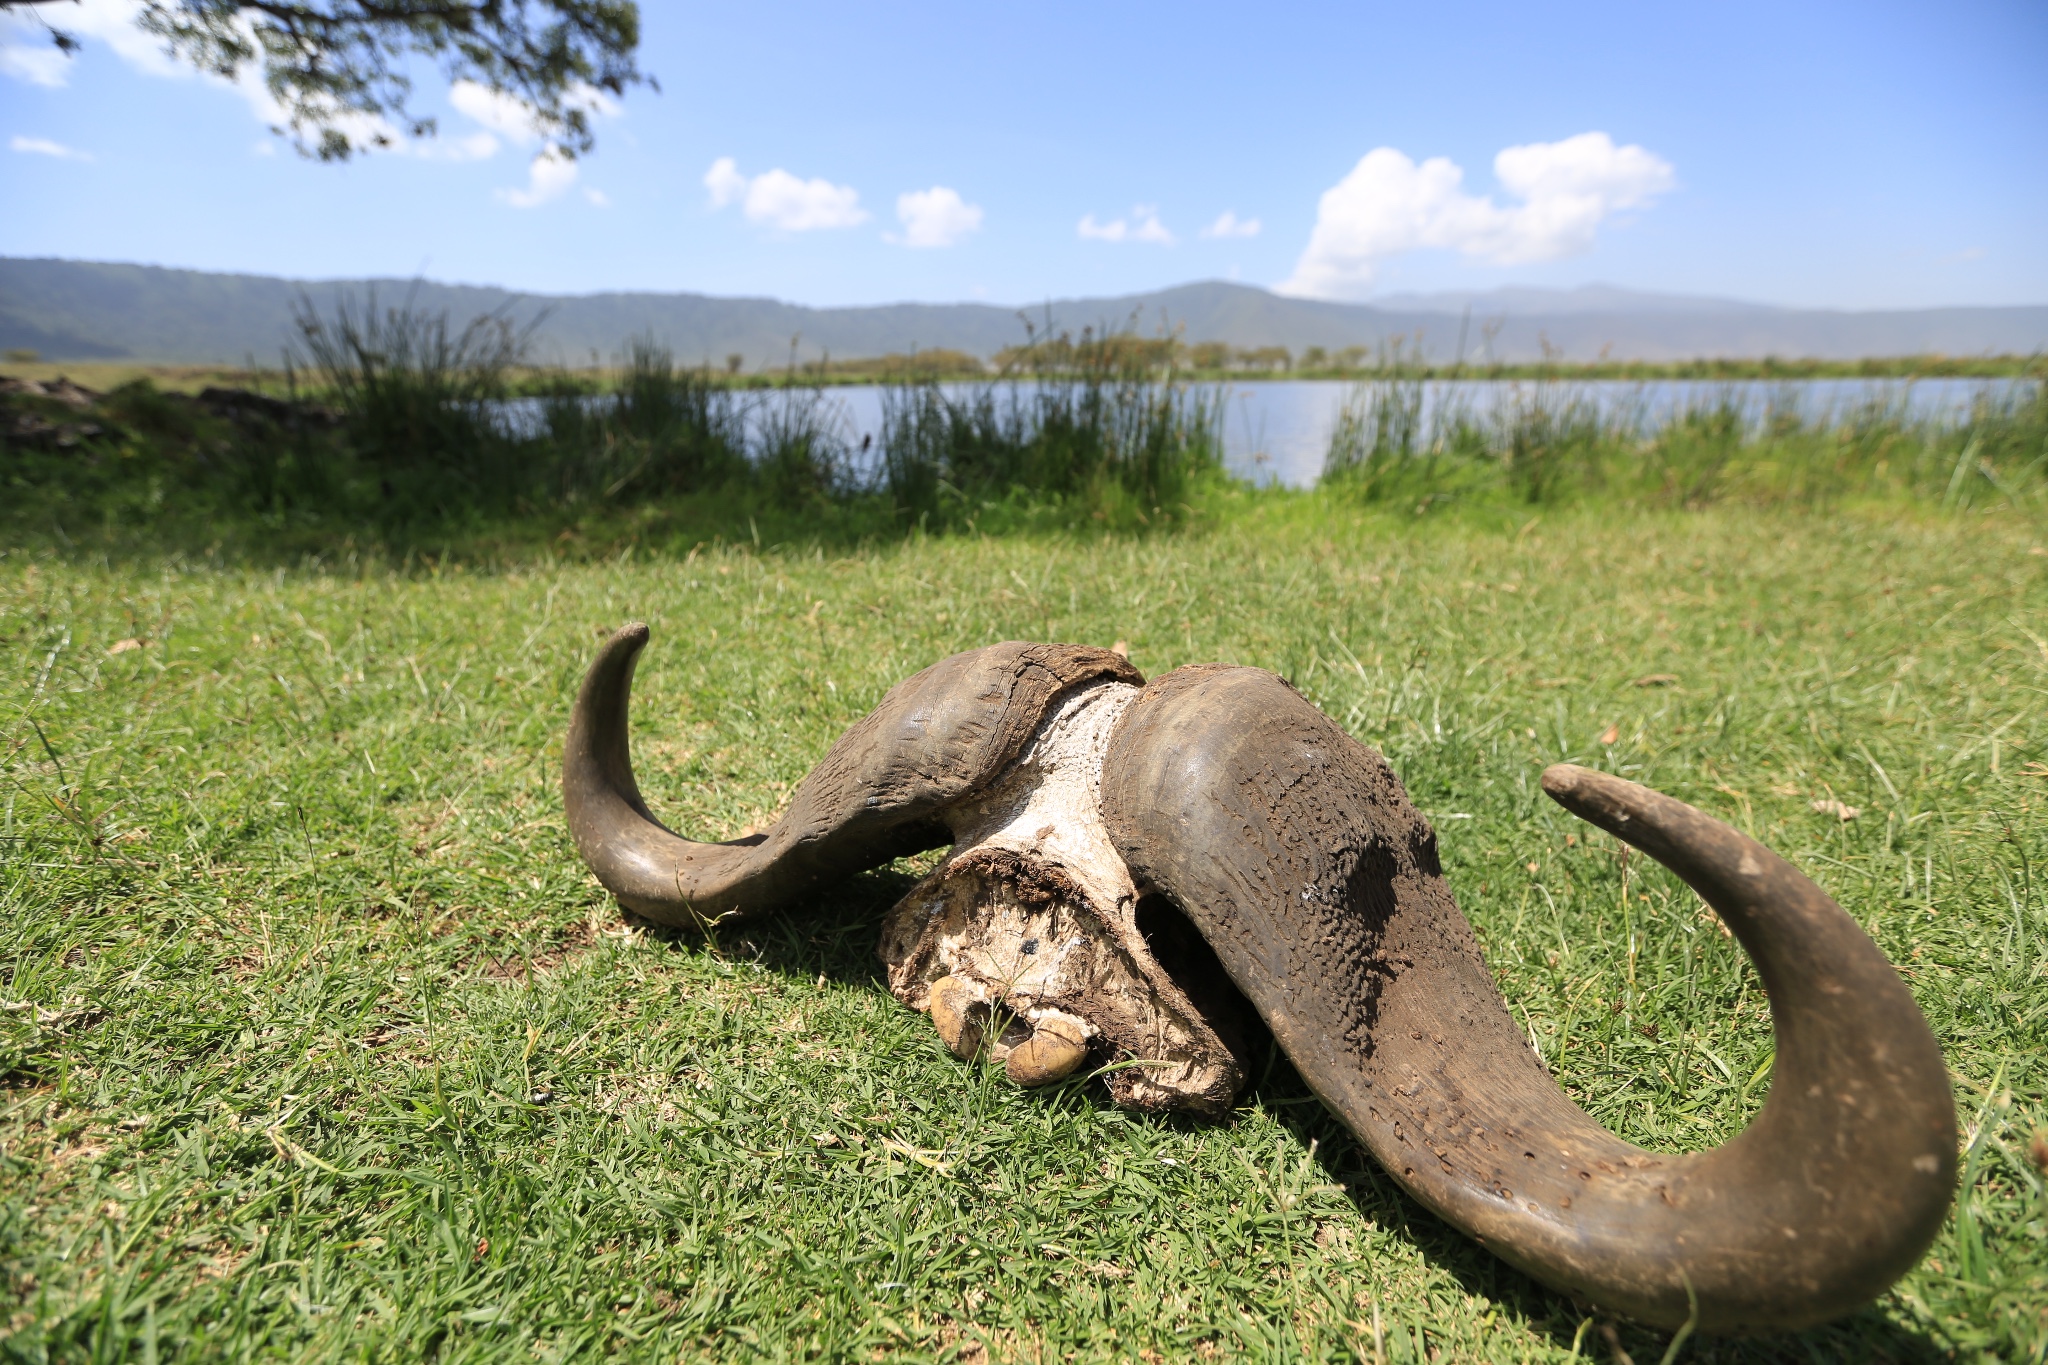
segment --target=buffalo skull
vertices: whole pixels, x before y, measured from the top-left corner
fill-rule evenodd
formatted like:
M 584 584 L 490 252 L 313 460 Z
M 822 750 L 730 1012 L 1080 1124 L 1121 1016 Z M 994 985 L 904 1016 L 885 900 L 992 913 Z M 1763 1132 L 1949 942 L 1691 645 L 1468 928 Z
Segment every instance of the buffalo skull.
M 1094 1057 L 1116 1102 L 1146 1110 L 1227 1111 L 1245 1075 L 1237 999 L 1247 1000 L 1310 1085 L 1409 1193 L 1502 1258 L 1550 1286 L 1651 1324 L 1731 1333 L 1801 1328 L 1850 1312 L 1883 1291 L 1924 1253 L 1945 1215 L 1955 1179 L 1955 1115 L 1941 1053 L 1913 999 L 1877 946 L 1816 884 L 1762 845 L 1688 805 L 1613 776 L 1559 764 L 1541 778 L 1554 801 L 1668 866 L 1716 910 L 1752 958 L 1771 1002 L 1777 1051 L 1768 1100 L 1750 1127 L 1720 1149 L 1686 1156 L 1643 1151 L 1605 1131 L 1565 1096 L 1512 1020 L 1440 869 L 1435 836 L 1388 766 L 1274 674 L 1246 667 L 1193 665 L 1147 683 L 1120 654 L 1075 645 L 1006 643 L 948 657 L 900 684 L 829 750 L 767 832 L 717 844 L 672 834 L 647 809 L 630 768 L 627 715 L 633 668 L 649 632 L 637 623 L 614 633 L 590 669 L 575 703 L 562 771 L 568 825 L 587 865 L 627 908 L 665 924 L 708 924 L 791 903 L 821 885 L 925 849 L 951 845 L 945 860 L 889 913 L 881 948 L 894 994 L 929 1015 L 953 1053 L 988 1056 L 1021 1085 L 1056 1081 Z

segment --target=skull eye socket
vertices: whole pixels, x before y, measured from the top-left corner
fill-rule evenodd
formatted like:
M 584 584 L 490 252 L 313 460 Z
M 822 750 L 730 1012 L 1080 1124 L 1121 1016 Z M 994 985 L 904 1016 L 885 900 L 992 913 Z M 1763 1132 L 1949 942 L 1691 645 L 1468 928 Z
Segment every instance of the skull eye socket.
M 1152 956 L 1230 1052 L 1243 1058 L 1249 1040 L 1264 1030 L 1255 1010 L 1231 981 L 1214 950 L 1186 914 L 1165 897 L 1154 893 L 1141 896 L 1135 911 L 1136 926 Z
M 1011 1049 L 1017 1048 L 1030 1039 L 1035 1031 L 1031 1023 L 1021 1016 L 1010 1016 L 1000 1034 L 997 1041 L 999 1046 Z

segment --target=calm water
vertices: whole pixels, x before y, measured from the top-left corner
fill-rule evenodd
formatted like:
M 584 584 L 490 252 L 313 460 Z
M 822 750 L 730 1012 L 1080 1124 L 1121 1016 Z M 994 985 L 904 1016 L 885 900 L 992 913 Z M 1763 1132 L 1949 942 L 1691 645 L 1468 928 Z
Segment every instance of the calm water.
M 1689 408 L 1734 403 L 1754 422 L 1781 411 L 1812 421 L 1842 418 L 1881 405 L 1920 420 L 1951 422 L 1961 419 L 1980 398 L 2000 401 L 2031 392 L 2035 381 L 1959 379 L 1886 380 L 1830 379 L 1798 381 L 1429 381 L 1423 385 L 1423 430 L 1438 416 L 1458 411 L 1483 424 L 1504 410 L 1540 403 L 1557 409 L 1572 404 L 1592 405 L 1607 419 L 1648 429 Z M 1221 401 L 1226 467 L 1250 480 L 1307 487 L 1319 477 L 1342 403 L 1353 386 L 1349 381 L 1260 381 L 1211 386 L 1205 391 Z M 819 398 L 864 472 L 873 467 L 880 440 L 884 390 L 875 386 L 826 389 Z M 744 394 L 751 422 L 757 425 L 775 404 L 793 400 L 780 390 Z M 539 403 L 525 399 L 508 405 L 506 414 L 517 427 L 539 420 Z M 953 383 L 942 387 L 951 395 L 968 396 L 980 386 Z
M 1792 411 L 1809 420 L 1846 417 L 1873 404 L 1897 405 L 1921 420 L 1956 421 L 1981 397 L 2008 398 L 2032 382 L 1938 379 L 1899 381 L 1845 379 L 1788 382 L 1618 381 L 1551 382 L 1433 381 L 1424 384 L 1424 423 L 1448 408 L 1484 421 L 1505 407 L 1540 402 L 1591 402 L 1606 416 L 1652 426 L 1689 407 L 1733 400 L 1755 421 L 1774 411 Z M 1219 385 L 1224 406 L 1223 431 L 1226 465 L 1240 477 L 1306 488 L 1319 477 L 1342 402 L 1353 386 L 1349 381 L 1265 381 Z M 882 389 L 864 387 L 829 390 L 824 400 L 836 405 L 854 448 L 867 436 L 880 441 Z M 973 386 L 948 386 L 948 392 L 967 393 Z

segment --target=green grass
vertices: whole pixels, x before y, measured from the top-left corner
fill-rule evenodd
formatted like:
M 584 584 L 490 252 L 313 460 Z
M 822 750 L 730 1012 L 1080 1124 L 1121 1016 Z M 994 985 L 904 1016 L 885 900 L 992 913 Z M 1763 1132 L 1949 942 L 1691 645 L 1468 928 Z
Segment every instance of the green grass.
M 1686 1343 L 1681 1358 L 1711 1360 L 2041 1359 L 2048 1350 L 2048 1206 L 2026 1145 L 2048 1122 L 2048 531 L 2020 512 L 1553 509 L 1420 518 L 1337 497 L 1235 494 L 1180 536 L 910 538 L 870 548 L 755 547 L 396 569 L 340 553 L 290 568 L 134 551 L 114 564 L 15 551 L 0 557 L 4 862 L 0 877 L 0 1358 L 34 1360 L 581 1358 L 1520 1361 L 1607 1357 L 1606 1322 L 1512 1272 L 1402 1195 L 1268 1048 L 1230 1121 L 1207 1125 L 1126 1116 L 1086 1082 L 1028 1094 L 956 1061 L 881 985 L 876 924 L 917 869 L 899 865 L 707 944 L 627 924 L 575 858 L 557 810 L 557 750 L 573 685 L 603 631 L 636 616 L 655 627 L 635 701 L 641 785 L 671 825 L 722 838 L 767 819 L 833 738 L 903 676 L 946 653 L 1012 637 L 1129 643 L 1147 674 L 1210 658 L 1275 668 L 1391 761 L 1439 830 L 1448 873 L 1517 1014 L 1571 1094 L 1628 1139 L 1666 1149 L 1703 1149 L 1736 1133 L 1765 1093 L 1770 1029 L 1753 973 L 1692 895 L 1539 797 L 1540 768 L 1565 757 L 1637 777 L 1750 829 L 1826 885 L 1904 969 L 1953 1065 L 1969 1185 L 1930 1257 L 1870 1311 L 1801 1338 Z M 1622 1324 L 1617 1341 L 1647 1363 L 1667 1339 Z

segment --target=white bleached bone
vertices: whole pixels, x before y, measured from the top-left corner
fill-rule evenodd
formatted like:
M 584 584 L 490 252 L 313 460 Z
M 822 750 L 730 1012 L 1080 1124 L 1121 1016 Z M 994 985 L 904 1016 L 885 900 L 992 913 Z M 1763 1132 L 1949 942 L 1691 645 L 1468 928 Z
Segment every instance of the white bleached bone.
M 1060 1080 L 1092 1054 L 1098 1064 L 1127 1063 L 1106 1077 L 1119 1102 L 1145 1109 L 1189 1108 L 1213 1112 L 1227 1104 L 1242 1074 L 1227 1020 L 1207 1018 L 1163 966 L 1140 926 L 1140 893 L 1108 835 L 1099 807 L 1102 762 L 1113 728 L 1139 689 L 1109 681 L 1077 689 L 1054 705 L 1016 761 L 983 791 L 948 813 L 955 844 L 943 862 L 891 910 L 880 945 L 892 991 L 909 1006 L 930 1011 L 948 1047 L 964 1057 L 983 1052 L 1022 1085 Z

